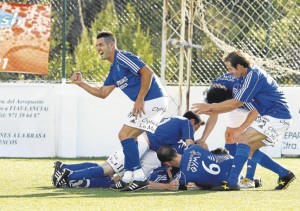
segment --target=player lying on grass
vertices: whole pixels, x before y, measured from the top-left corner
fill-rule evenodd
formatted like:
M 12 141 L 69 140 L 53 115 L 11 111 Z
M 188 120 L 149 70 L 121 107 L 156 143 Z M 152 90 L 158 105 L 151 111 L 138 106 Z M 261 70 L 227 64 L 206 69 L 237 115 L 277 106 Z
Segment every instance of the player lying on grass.
M 179 185 L 179 180 L 181 173 L 178 168 L 173 167 L 165 165 L 155 169 L 150 173 L 148 178 L 149 184 L 148 189 L 157 190 L 167 190 L 171 191 L 178 190 L 194 190 L 205 189 L 199 186 L 192 182 L 186 183 L 188 184 L 183 184 Z M 87 188 L 107 188 L 116 181 L 120 180 L 121 177 L 114 175 L 113 177 L 107 176 L 90 178 L 90 179 L 85 178 L 78 180 L 69 180 L 67 185 L 63 187 L 78 188 L 78 187 Z M 146 157 L 141 159 L 142 167 L 144 169 L 150 169 L 154 165 L 148 162 L 145 162 L 153 159 L 154 157 L 147 159 Z M 227 154 L 228 156 L 228 151 L 225 149 L 219 148 L 210 152 L 213 154 Z M 80 164 L 64 164 L 60 162 L 61 166 L 64 167 L 64 166 L 79 170 Z M 147 154 L 150 152 L 147 152 L 146 156 L 153 156 L 157 159 L 156 153 L 152 151 L 152 154 Z
M 194 183 L 199 187 L 209 189 L 216 186 L 220 185 L 223 181 L 227 179 L 230 172 L 233 160 L 232 156 L 228 154 L 214 154 L 197 145 L 188 146 L 182 155 L 177 153 L 175 149 L 167 145 L 164 146 L 161 146 L 157 153 L 158 159 L 164 164 L 173 167 L 179 168 L 180 170 L 176 177 L 178 181 L 180 186 L 185 186 L 190 183 Z
M 142 158 L 145 153 L 151 149 L 155 151 L 162 145 L 169 145 L 175 148 L 180 153 L 182 153 L 186 146 L 190 144 L 194 144 L 194 132 L 197 131 L 201 124 L 203 124 L 199 116 L 190 111 L 185 113 L 183 117 L 176 117 L 164 118 L 158 126 L 154 134 L 147 132 L 144 133 L 138 137 L 138 146 L 140 158 Z M 68 186 L 67 181 L 88 179 L 110 176 L 116 173 L 122 177 L 124 170 L 124 155 L 122 149 L 120 149 L 113 153 L 101 166 L 96 163 L 89 163 L 70 165 L 63 165 L 57 161 L 55 164 L 55 170 L 52 179 L 55 187 Z M 144 161 L 154 165 L 148 169 L 143 169 L 145 173 L 149 176 L 149 172 L 157 167 L 157 159 L 150 156 Z

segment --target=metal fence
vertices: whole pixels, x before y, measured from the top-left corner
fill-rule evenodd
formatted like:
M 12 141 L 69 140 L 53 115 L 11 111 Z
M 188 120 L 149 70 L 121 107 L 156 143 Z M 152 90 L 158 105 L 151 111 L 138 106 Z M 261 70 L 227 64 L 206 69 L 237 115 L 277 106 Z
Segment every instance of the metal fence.
M 62 78 L 69 78 L 74 70 L 81 70 L 87 80 L 95 82 L 103 82 L 109 68 L 109 64 L 100 60 L 95 47 L 95 38 L 98 31 L 109 29 L 115 33 L 118 40 L 118 49 L 127 50 L 139 55 L 159 76 L 161 75 L 162 59 L 161 51 L 162 47 L 162 40 L 168 44 L 165 53 L 165 64 L 164 75 L 166 84 L 178 84 L 180 72 L 180 55 L 187 62 L 187 49 L 191 48 L 191 85 L 208 85 L 213 79 L 226 71 L 222 61 L 222 55 L 234 48 L 243 49 L 255 62 L 264 67 L 275 77 L 280 85 L 287 86 L 296 86 L 300 84 L 300 30 L 299 26 L 300 2 L 296 0 L 243 1 L 239 0 L 230 1 L 226 0 L 178 0 L 174 1 L 160 0 L 35 0 L 28 1 L 14 0 L 18 3 L 43 4 L 50 4 L 52 12 L 51 19 L 51 32 L 49 70 L 48 75 L 36 75 L 0 72 L 0 81 L 32 81 L 61 82 Z M 187 39 L 189 22 L 193 24 L 193 32 L 189 45 L 178 45 L 170 41 Z M 168 33 L 167 40 L 162 39 L 163 15 L 167 8 L 167 13 L 165 19 Z M 183 84 L 187 79 L 187 66 L 184 62 L 183 73 Z M 202 48 L 193 48 L 192 44 L 200 46 Z M 180 52 L 181 47 L 185 49 Z M 184 8 L 185 13 L 181 13 Z

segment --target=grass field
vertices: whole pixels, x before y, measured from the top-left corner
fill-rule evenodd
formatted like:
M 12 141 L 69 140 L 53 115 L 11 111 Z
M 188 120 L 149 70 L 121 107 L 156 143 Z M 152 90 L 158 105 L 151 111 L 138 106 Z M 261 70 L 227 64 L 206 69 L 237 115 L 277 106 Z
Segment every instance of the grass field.
M 262 178 L 263 183 L 263 187 L 254 189 L 230 192 L 192 191 L 180 191 L 176 192 L 164 191 L 155 191 L 145 190 L 133 193 L 123 193 L 106 189 L 57 189 L 52 187 L 50 178 L 53 171 L 53 165 L 54 159 L 8 159 L 2 158 L 0 161 L 1 166 L 0 210 L 137 210 L 225 210 L 300 210 L 300 158 L 289 158 L 275 159 L 280 163 L 294 172 L 298 178 L 290 185 L 288 189 L 281 191 L 277 191 L 273 190 L 276 185 L 277 175 L 258 166 L 256 175 Z M 74 159 L 68 160 L 64 159 L 63 162 L 70 163 L 77 163 L 91 160 Z M 103 162 L 100 160 L 94 159 L 93 162 Z

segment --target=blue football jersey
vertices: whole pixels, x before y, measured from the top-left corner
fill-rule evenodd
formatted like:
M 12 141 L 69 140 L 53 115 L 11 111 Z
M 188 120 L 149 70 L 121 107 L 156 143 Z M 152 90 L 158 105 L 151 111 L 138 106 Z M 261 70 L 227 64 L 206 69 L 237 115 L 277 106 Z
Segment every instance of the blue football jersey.
M 221 84 L 225 86 L 228 89 L 232 90 L 233 95 L 237 93 L 238 90 L 237 89 L 235 85 L 239 82 L 239 79 L 235 77 L 232 73 L 226 73 L 216 79 L 212 81 L 212 84 Z M 245 102 L 243 106 L 241 107 L 238 108 L 240 109 L 252 110 L 257 107 L 258 107 L 253 99 L 251 102 Z
M 153 170 L 153 171 L 148 178 L 149 181 L 152 181 L 158 183 L 169 183 L 170 181 L 170 179 L 168 175 L 167 170 L 168 166 L 164 165 L 165 166 L 162 166 Z
M 189 182 L 193 182 L 202 187 L 209 188 L 220 185 L 222 181 L 226 181 L 228 179 L 231 169 L 233 161 L 233 157 L 231 155 L 219 154 L 214 154 L 206 150 L 198 145 L 190 145 L 184 152 L 181 159 L 180 166 L 180 171 L 177 176 L 181 185 L 185 185 L 189 183 Z
M 246 76 L 239 78 L 239 82 L 233 87 L 238 90 L 234 95 L 234 99 L 238 100 L 245 103 L 250 103 L 253 99 L 257 105 L 254 105 L 258 111 L 260 115 L 267 115 L 271 116 L 275 118 L 284 119 L 291 119 L 291 111 L 288 105 L 286 98 L 282 92 L 279 88 L 276 82 L 267 72 L 256 66 L 247 69 Z
M 171 117 L 162 119 L 162 120 L 159 124 L 154 134 L 151 133 L 146 131 L 148 138 L 150 142 L 150 148 L 155 151 L 157 151 L 161 145 L 169 145 L 176 149 L 179 154 L 182 154 L 186 146 L 185 140 L 190 139 L 194 140 L 194 131 L 192 123 L 186 118 L 184 117 L 177 116 L 175 117 Z
M 235 84 L 238 83 L 238 79 L 232 74 L 230 73 L 226 73 L 216 79 L 212 81 L 212 84 L 221 84 L 228 88 L 228 89 L 233 90 Z
M 140 90 L 141 84 L 141 75 L 138 73 L 141 68 L 145 66 L 145 64 L 140 58 L 133 54 L 125 51 L 116 50 L 115 54 L 114 61 L 110 68 L 109 73 L 104 83 L 104 86 L 115 85 L 121 89 L 132 101 L 135 101 L 137 97 Z M 145 101 L 158 98 L 164 96 L 168 96 L 164 88 L 161 84 L 154 72 L 153 74 L 151 85 L 146 96 L 145 97 Z

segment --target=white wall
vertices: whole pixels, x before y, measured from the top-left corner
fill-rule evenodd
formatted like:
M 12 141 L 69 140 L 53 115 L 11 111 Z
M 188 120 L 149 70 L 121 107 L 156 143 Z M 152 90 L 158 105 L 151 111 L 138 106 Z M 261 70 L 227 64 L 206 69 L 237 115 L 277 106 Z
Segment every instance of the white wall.
M 107 99 L 103 100 L 90 95 L 80 88 L 72 84 L 63 85 L 35 84 L 0 84 L 0 157 L 68 157 L 72 158 L 77 157 L 91 157 L 108 156 L 114 150 L 120 146 L 118 139 L 118 132 L 122 126 L 123 121 L 133 104 L 119 89 L 115 89 Z M 284 88 L 294 113 L 294 121 L 290 130 L 286 133 L 285 138 L 282 143 L 273 148 L 269 147 L 265 151 L 275 158 L 282 154 L 293 155 L 300 155 L 300 102 L 295 100 L 299 95 L 300 87 L 298 88 Z M 215 129 L 208 140 L 209 149 L 213 149 L 224 145 L 224 133 L 227 119 L 223 113 L 220 117 Z M 167 87 L 170 97 L 170 103 L 167 116 L 173 115 L 177 115 L 178 103 L 180 101 L 178 87 Z M 191 87 L 190 96 L 190 103 L 202 101 L 204 88 L 206 87 Z M 200 128 L 197 132 L 194 138 L 199 138 L 204 128 Z M 206 120 L 208 116 L 202 115 L 202 119 Z M 181 114 L 185 110 L 185 106 L 183 106 Z

